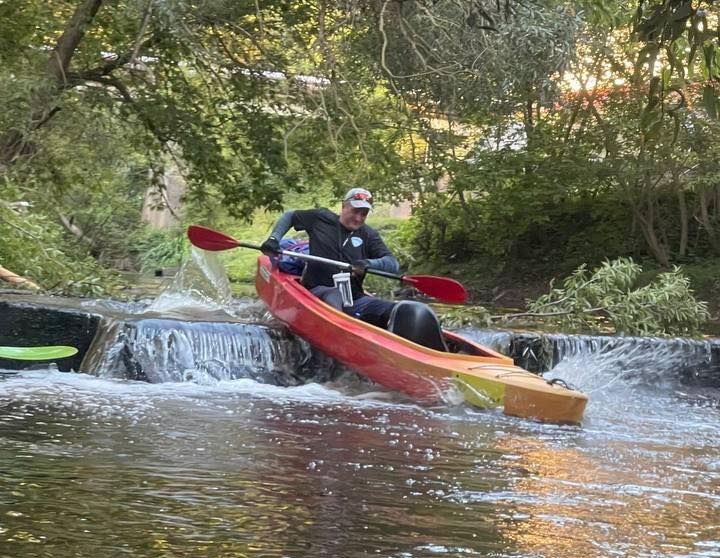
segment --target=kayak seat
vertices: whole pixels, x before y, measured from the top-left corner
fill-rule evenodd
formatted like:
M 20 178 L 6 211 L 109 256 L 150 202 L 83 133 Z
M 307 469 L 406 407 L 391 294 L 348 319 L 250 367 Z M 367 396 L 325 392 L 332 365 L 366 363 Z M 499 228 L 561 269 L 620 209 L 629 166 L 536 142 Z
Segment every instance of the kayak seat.
M 448 350 L 443 338 L 441 326 L 435 313 L 425 304 L 414 301 L 402 301 L 397 303 L 391 312 L 387 328 L 391 332 L 418 344 L 439 351 L 447 352 Z

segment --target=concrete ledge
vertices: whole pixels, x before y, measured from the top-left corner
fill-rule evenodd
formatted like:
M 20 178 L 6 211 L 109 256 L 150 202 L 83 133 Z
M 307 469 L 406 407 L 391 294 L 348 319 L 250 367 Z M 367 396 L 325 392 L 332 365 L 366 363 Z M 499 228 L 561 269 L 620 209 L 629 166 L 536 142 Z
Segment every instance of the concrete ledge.
M 27 300 L 22 296 L 4 296 L 0 293 L 0 334 L 0 346 L 27 346 L 68 345 L 78 348 L 78 352 L 75 356 L 57 361 L 58 368 L 63 371 L 78 370 L 83 359 L 97 331 L 101 316 L 68 307 L 56 306 L 57 300 L 49 297 L 44 301 L 40 296 L 36 302 Z M 0 359 L 0 369 L 19 370 L 37 367 L 37 363 L 10 359 Z

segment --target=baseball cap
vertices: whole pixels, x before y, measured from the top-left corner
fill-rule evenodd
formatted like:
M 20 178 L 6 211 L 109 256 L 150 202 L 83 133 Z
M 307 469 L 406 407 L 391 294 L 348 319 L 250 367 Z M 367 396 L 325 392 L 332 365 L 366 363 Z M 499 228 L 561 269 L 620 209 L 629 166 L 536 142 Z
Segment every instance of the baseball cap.
M 351 188 L 342 199 L 350 203 L 353 208 L 365 208 L 372 209 L 372 194 L 368 190 L 361 188 Z

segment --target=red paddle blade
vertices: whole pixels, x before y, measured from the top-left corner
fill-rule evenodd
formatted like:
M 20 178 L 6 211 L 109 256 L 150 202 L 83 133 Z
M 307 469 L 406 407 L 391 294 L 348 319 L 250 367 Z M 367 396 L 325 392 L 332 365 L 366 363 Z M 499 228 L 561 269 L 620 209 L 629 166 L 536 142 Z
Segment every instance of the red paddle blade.
M 194 225 L 188 226 L 187 234 L 190 241 L 193 245 L 204 250 L 213 251 L 221 251 L 237 247 L 241 244 L 236 240 L 229 236 L 214 230 L 205 227 Z
M 467 297 L 467 292 L 461 283 L 453 279 L 442 277 L 423 275 L 415 275 L 413 276 L 403 276 L 402 280 L 418 290 L 443 302 L 458 304 L 466 303 Z

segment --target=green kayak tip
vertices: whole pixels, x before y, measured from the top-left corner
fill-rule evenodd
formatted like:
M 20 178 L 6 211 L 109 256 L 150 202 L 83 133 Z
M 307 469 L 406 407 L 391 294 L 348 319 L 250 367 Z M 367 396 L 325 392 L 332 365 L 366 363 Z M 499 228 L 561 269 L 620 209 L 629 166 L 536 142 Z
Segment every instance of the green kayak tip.
M 4 346 L 0 346 L 0 358 L 20 360 L 25 360 L 36 361 L 66 358 L 77 354 L 78 349 L 74 347 L 58 345 L 56 346 L 20 347 Z

